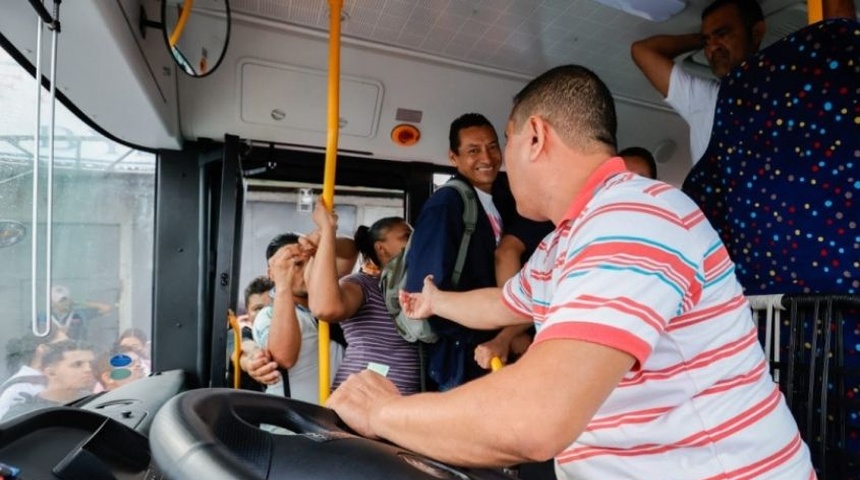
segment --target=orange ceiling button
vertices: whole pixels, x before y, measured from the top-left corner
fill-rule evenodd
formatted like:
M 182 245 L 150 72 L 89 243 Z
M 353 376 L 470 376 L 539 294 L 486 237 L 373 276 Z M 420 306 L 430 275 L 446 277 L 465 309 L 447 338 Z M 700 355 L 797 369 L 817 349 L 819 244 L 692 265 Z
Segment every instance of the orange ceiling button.
M 401 124 L 396 126 L 392 129 L 391 136 L 392 141 L 397 145 L 407 147 L 416 144 L 420 138 L 420 130 L 413 125 L 407 124 Z

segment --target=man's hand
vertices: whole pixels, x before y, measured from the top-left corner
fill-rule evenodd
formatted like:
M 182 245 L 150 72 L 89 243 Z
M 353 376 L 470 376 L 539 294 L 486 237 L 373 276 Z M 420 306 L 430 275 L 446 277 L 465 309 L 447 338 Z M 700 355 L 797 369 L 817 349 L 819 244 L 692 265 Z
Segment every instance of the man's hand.
M 410 293 L 403 290 L 399 291 L 399 302 L 406 316 L 415 319 L 422 319 L 430 317 L 434 314 L 432 307 L 432 301 L 436 293 L 439 291 L 433 282 L 433 276 L 429 275 L 425 278 L 422 292 L 418 293 Z
M 264 350 L 258 348 L 250 353 L 243 352 L 240 358 L 240 367 L 252 377 L 257 382 L 267 385 L 271 385 L 276 383 L 282 379 L 276 362 L 272 361 Z
M 330 213 L 326 207 L 321 198 L 319 199 L 312 214 L 312 220 L 317 227 L 319 232 L 326 230 L 336 231 L 338 219 L 337 215 L 333 209 Z M 316 244 L 320 243 L 317 240 Z
M 295 268 L 300 268 L 310 256 L 297 244 L 289 244 L 281 247 L 269 260 L 269 270 L 271 278 L 279 290 L 291 291 L 293 282 L 297 281 L 295 278 Z
M 507 363 L 508 357 L 510 350 L 510 339 L 505 336 L 499 335 L 489 341 L 479 345 L 475 349 L 474 358 L 478 365 L 487 370 L 491 369 L 491 359 L 494 357 L 499 357 L 504 365 Z
M 352 374 L 335 390 L 326 403 L 326 407 L 333 409 L 344 422 L 357 433 L 368 438 L 379 438 L 372 426 L 372 418 L 375 412 L 381 411 L 388 402 L 401 396 L 395 385 L 385 377 L 371 370 L 365 370 L 356 374 Z

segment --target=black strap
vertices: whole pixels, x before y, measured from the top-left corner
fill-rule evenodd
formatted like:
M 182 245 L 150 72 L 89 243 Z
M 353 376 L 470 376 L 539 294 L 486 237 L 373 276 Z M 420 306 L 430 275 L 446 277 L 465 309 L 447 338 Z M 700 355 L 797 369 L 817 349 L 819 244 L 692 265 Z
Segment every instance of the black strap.
M 281 373 L 284 392 L 284 397 L 291 397 L 291 392 L 290 387 L 288 370 L 283 368 L 278 367 L 278 371 Z

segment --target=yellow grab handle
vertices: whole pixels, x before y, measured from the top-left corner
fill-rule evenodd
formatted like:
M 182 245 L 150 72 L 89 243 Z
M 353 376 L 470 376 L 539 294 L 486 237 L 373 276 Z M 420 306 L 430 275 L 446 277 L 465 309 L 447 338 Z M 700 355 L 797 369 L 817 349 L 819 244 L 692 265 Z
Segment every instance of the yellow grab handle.
M 502 362 L 500 358 L 496 356 L 495 356 L 491 358 L 491 370 L 494 372 L 500 370 L 503 366 Z
M 233 331 L 234 339 L 234 348 L 231 356 L 233 363 L 233 389 L 240 389 L 241 371 L 239 361 L 241 353 L 241 329 L 236 316 L 232 309 L 228 309 L 228 322 Z

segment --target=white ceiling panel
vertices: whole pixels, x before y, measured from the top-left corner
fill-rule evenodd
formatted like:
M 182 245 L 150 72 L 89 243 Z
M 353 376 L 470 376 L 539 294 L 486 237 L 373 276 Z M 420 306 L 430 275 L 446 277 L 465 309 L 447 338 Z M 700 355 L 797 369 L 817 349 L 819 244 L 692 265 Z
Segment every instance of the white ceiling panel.
M 616 96 L 651 103 L 660 103 L 660 98 L 634 66 L 629 54 L 630 43 L 656 33 L 692 32 L 698 29 L 700 12 L 711 0 L 687 0 L 688 5 L 680 14 L 665 22 L 652 22 L 588 0 L 344 0 L 342 32 L 345 37 L 411 49 L 446 58 L 517 73 L 535 75 L 552 66 L 575 62 L 593 69 L 606 81 Z M 234 12 L 321 30 L 328 29 L 328 2 L 324 0 L 232 0 L 231 5 Z M 763 0 L 765 14 L 776 14 L 788 8 L 803 8 L 803 0 Z M 780 21 L 771 27 L 774 31 L 793 30 L 798 25 L 785 25 Z

